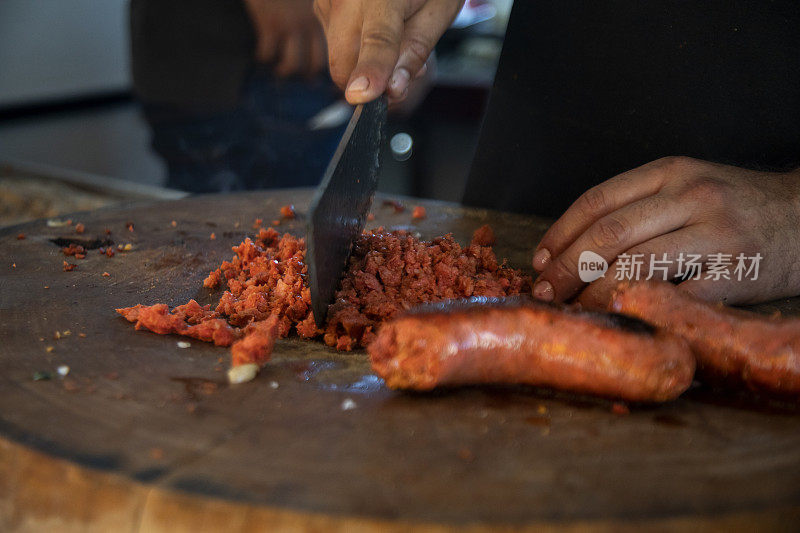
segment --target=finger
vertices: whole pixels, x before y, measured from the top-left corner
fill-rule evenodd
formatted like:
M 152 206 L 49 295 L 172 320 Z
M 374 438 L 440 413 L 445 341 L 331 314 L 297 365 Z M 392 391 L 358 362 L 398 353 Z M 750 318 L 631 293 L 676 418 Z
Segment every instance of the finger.
M 385 92 L 392 72 L 397 63 L 404 26 L 405 17 L 403 3 L 395 0 L 372 0 L 364 13 L 363 23 L 357 64 L 350 75 L 345 95 L 349 103 L 354 104 L 366 103 L 378 97 Z
M 627 204 L 654 194 L 659 191 L 665 180 L 667 163 L 663 160 L 658 160 L 614 177 L 590 189 L 580 196 L 550 228 L 537 246 L 532 266 L 541 273 L 550 261 L 565 250 L 596 221 Z
M 294 31 L 290 31 L 286 36 L 283 42 L 281 53 L 281 59 L 275 68 L 276 74 L 280 77 L 287 77 L 298 73 L 305 70 L 307 62 L 306 44 L 302 32 Z
M 692 266 L 688 260 L 702 254 L 693 250 L 697 250 L 697 243 L 703 242 L 703 235 L 693 226 L 660 236 L 640 244 L 625 252 L 625 256 L 612 262 L 604 276 L 586 286 L 576 300 L 587 309 L 608 309 L 614 291 L 619 283 L 625 281 L 647 280 L 668 281 L 674 280 L 679 274 L 683 275 Z M 702 269 L 702 261 L 696 261 L 697 269 Z
M 457 15 L 463 3 L 448 1 L 429 1 L 407 20 L 397 63 L 393 70 L 389 84 L 389 96 L 396 99 L 405 98 L 411 81 L 417 77 L 424 74 L 420 74 L 440 37 L 445 32 Z
M 620 254 L 643 242 L 674 231 L 684 226 L 690 218 L 693 206 L 664 195 L 653 195 L 624 206 L 596 221 L 564 251 L 551 260 L 539 277 L 534 288 L 534 295 L 544 300 L 553 299 L 561 302 L 572 297 L 586 284 L 580 279 L 579 268 L 579 261 L 582 254 L 587 251 L 595 253 L 610 263 Z
M 338 4 L 337 8 L 327 12 L 327 22 L 323 22 L 323 27 L 328 47 L 328 60 L 331 77 L 336 85 L 344 90 L 358 61 L 362 23 L 362 17 L 358 2 L 343 2 Z

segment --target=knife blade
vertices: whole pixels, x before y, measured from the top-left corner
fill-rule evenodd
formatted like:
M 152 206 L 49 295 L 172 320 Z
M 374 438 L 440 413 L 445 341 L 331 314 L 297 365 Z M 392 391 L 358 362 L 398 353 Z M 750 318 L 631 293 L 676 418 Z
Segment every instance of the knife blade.
M 355 240 L 362 232 L 377 186 L 380 163 L 380 148 L 384 141 L 387 110 L 387 101 L 384 96 L 375 101 L 357 106 L 316 192 L 311 202 L 307 228 L 307 248 L 306 255 L 313 312 L 317 326 L 321 328 L 325 321 L 328 306 L 332 301 L 340 278 L 345 268 Z

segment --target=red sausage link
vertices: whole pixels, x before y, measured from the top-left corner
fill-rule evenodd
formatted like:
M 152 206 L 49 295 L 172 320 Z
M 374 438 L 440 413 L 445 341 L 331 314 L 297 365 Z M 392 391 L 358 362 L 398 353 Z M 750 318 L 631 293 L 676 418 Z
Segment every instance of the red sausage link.
M 781 394 L 800 394 L 800 318 L 770 318 L 753 313 L 704 302 L 665 282 L 642 282 L 619 285 L 612 299 L 611 309 L 652 323 L 686 339 L 696 357 L 700 373 L 706 378 L 744 383 L 752 389 Z
M 580 311 L 574 308 L 537 303 L 527 298 L 514 297 L 505 299 L 475 298 L 465 301 L 453 301 L 427 306 L 383 324 L 375 340 L 368 348 L 373 368 L 390 388 L 428 390 L 441 386 L 496 383 L 513 383 L 533 385 L 636 401 L 656 402 L 674 399 L 689 387 L 694 375 L 695 361 L 685 341 L 639 321 L 618 315 Z

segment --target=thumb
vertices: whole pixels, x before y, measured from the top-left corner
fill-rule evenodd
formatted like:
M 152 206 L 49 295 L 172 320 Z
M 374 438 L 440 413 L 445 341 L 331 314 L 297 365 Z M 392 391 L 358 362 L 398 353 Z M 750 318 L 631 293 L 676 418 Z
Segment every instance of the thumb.
M 384 93 L 390 76 L 397 62 L 404 28 L 404 20 L 403 3 L 392 0 L 373 0 L 364 14 L 360 48 L 357 63 L 350 76 L 345 93 L 346 98 L 350 104 L 359 104 L 369 102 Z

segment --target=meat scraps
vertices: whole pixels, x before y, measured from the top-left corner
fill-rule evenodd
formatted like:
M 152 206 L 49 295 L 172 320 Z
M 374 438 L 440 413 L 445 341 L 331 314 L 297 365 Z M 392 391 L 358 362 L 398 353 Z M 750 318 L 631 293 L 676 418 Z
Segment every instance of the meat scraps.
M 380 323 L 401 311 L 421 303 L 474 296 L 503 296 L 530 292 L 531 278 L 498 262 L 492 249 L 474 242 L 464 249 L 449 235 L 424 242 L 404 231 L 387 232 L 380 229 L 359 236 L 334 302 L 328 310 L 328 321 L 323 331 L 314 321 L 305 261 L 305 241 L 288 234 L 280 235 L 274 228 L 262 229 L 254 240 L 247 238 L 233 249 L 235 255 L 209 274 L 202 284 L 208 289 L 227 286 L 214 310 L 210 305 L 202 306 L 193 300 L 170 311 L 167 305 L 137 306 L 116 310 L 139 328 L 162 334 L 179 334 L 224 346 L 232 346 L 232 365 L 262 364 L 268 361 L 274 340 L 294 332 L 302 338 L 314 338 L 322 335 L 325 343 L 341 351 L 364 347 L 375 337 L 374 331 Z
M 464 249 L 449 234 L 426 242 L 422 241 L 403 231 L 389 233 L 378 231 L 363 234 L 355 244 L 352 256 L 333 303 L 329 308 L 324 342 L 341 350 L 350 350 L 356 347 L 365 347 L 374 338 L 376 326 L 399 312 L 423 303 L 476 296 L 498 297 L 530 292 L 531 278 L 498 262 L 492 248 L 472 243 Z

